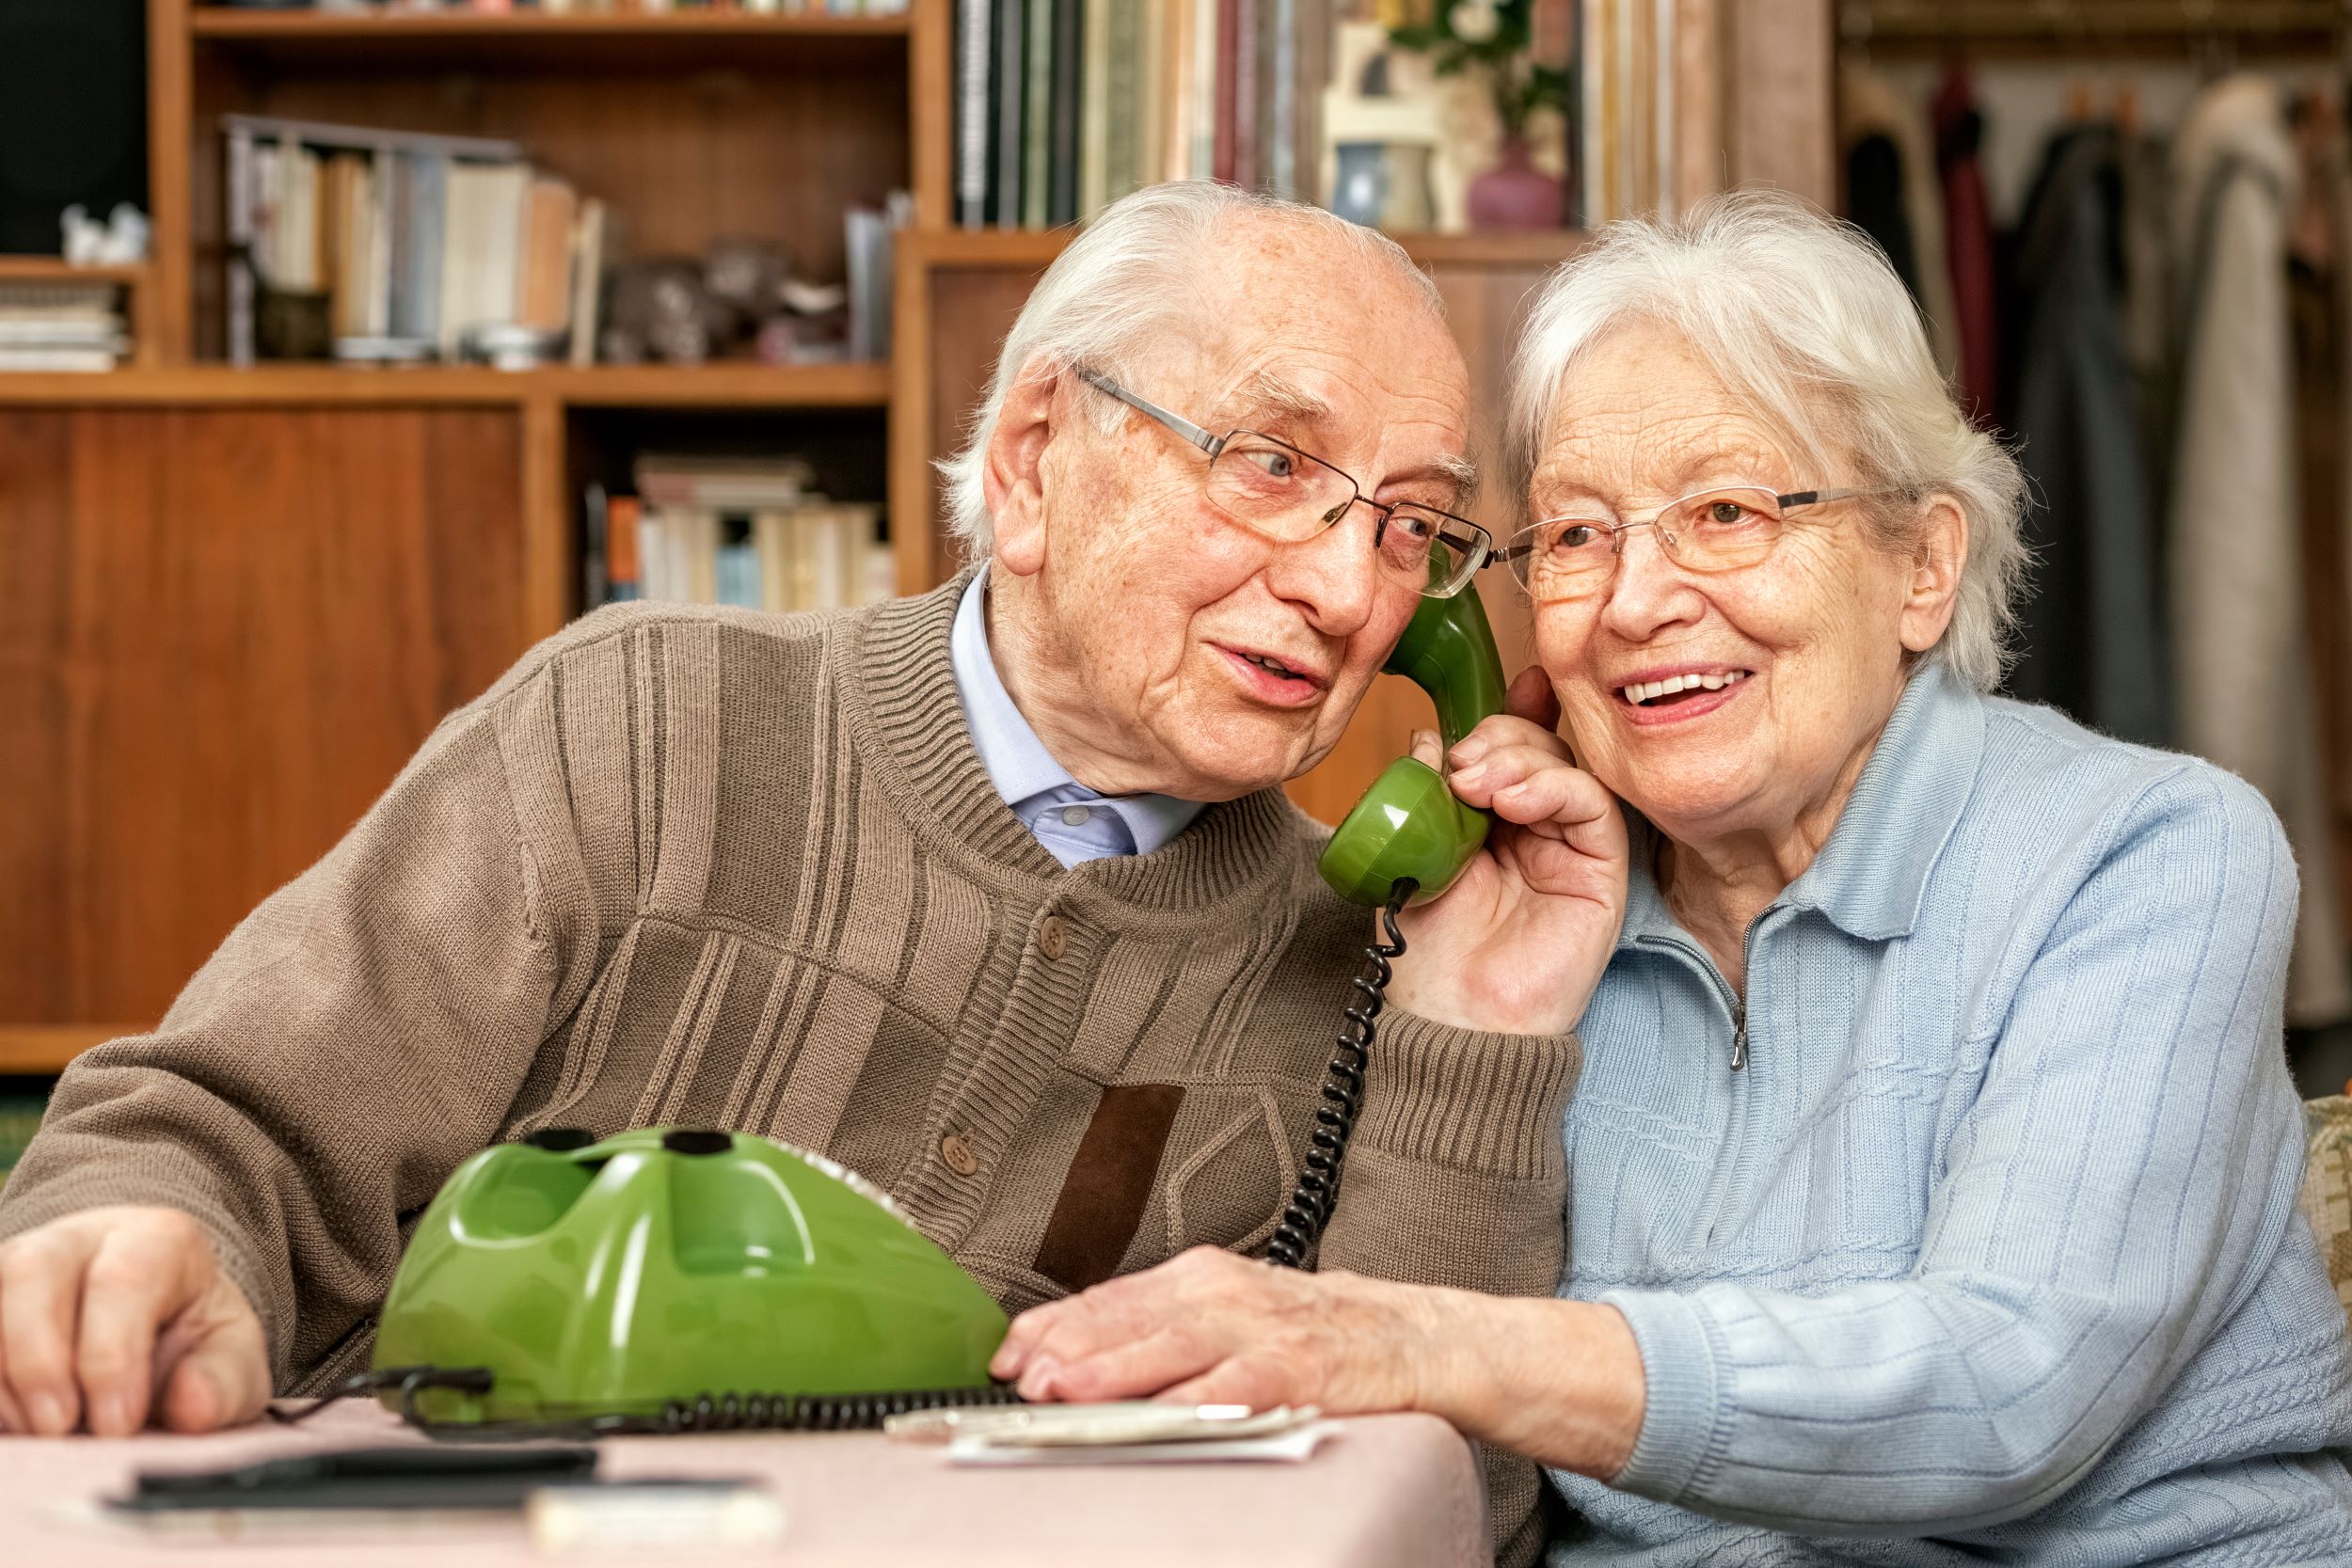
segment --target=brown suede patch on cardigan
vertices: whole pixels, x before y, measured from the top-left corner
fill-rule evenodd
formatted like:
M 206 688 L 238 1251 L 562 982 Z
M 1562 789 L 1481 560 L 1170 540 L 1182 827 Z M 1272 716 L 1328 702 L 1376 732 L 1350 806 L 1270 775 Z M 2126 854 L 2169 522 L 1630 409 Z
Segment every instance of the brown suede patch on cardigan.
M 1105 1087 L 1066 1176 L 1036 1257 L 1037 1271 L 1075 1291 L 1112 1277 L 1140 1223 L 1168 1138 L 1185 1092 L 1180 1085 L 1136 1085 Z

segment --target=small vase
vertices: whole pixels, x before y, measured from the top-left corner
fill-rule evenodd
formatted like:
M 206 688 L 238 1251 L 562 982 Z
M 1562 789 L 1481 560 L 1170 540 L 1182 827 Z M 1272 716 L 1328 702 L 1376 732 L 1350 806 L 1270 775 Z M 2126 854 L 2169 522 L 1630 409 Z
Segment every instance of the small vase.
M 1510 135 L 1502 141 L 1497 166 L 1472 180 L 1468 195 L 1469 220 L 1473 229 L 1546 230 L 1560 228 L 1563 217 L 1563 193 L 1560 181 L 1533 167 L 1532 150 L 1524 137 Z

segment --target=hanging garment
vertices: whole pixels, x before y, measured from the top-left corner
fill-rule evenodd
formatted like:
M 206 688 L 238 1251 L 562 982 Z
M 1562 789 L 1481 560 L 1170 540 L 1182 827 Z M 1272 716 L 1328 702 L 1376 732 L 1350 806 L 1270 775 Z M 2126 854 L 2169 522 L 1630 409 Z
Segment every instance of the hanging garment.
M 2128 130 L 2119 130 L 2117 157 L 2121 186 L 2118 241 L 2122 274 L 2122 342 L 2133 379 L 2143 453 L 2150 459 L 2151 492 L 2160 515 L 2169 475 L 2161 456 L 2170 451 L 2170 420 L 2178 399 L 2173 356 L 2177 335 L 2174 315 L 2179 286 L 2171 239 L 2170 152 L 2163 139 Z
M 1945 228 L 1959 348 L 1959 384 L 1968 416 L 1981 426 L 1992 419 L 1999 389 L 1997 298 L 1992 220 L 1979 150 L 1984 127 L 1964 69 L 1956 63 L 1947 72 L 1931 107 L 1945 208 Z
M 2341 116 L 2320 113 L 2304 129 L 2305 188 L 2312 226 L 2292 268 L 2303 559 L 2328 829 L 2328 849 L 2340 909 L 2352 913 L 2352 152 Z
M 2239 74 L 2208 87 L 2192 105 L 2175 142 L 2175 235 L 2188 267 L 2168 556 L 2181 742 L 2261 787 L 2279 813 L 2304 873 L 2287 1004 L 2288 1022 L 2314 1026 L 2352 1017 L 2352 964 L 2347 964 L 2342 909 L 2324 860 L 2328 836 L 2304 597 L 2286 237 L 2299 176 L 2278 85 L 2265 77 Z
M 1948 382 L 1957 385 L 1960 366 L 1958 330 L 1946 231 L 1942 183 L 1936 162 L 1934 135 L 1924 106 L 1902 94 L 1883 77 L 1864 67 L 1847 62 L 1839 71 L 1839 123 L 1848 140 L 1849 192 L 1852 194 L 1856 154 L 1865 139 L 1877 138 L 1892 146 L 1900 173 L 1899 214 L 1915 265 L 1910 273 L 1898 266 L 1919 307 L 1934 355 Z M 1877 238 L 1881 231 L 1850 196 L 1849 215 Z
M 2122 188 L 2118 136 L 2108 126 L 2064 131 L 2055 139 L 2019 230 L 2016 280 L 2027 311 L 2018 372 L 2014 430 L 2035 498 L 2025 521 L 2034 562 L 2021 604 L 2019 655 L 2007 684 L 2017 697 L 2052 704 L 2116 736 L 2159 747 L 2169 742 L 2167 675 L 2154 563 L 2155 519 L 2149 496 L 2134 385 L 2120 329 L 2123 287 L 2113 261 Z

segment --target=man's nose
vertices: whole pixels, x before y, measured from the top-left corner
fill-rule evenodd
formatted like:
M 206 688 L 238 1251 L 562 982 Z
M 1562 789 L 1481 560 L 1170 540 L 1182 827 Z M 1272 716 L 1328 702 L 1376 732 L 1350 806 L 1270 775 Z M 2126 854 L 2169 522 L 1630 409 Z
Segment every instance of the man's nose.
M 1276 597 L 1301 605 L 1316 630 L 1334 637 L 1348 637 L 1367 624 L 1376 604 L 1381 582 L 1375 541 L 1382 518 L 1370 505 L 1351 505 L 1338 520 L 1310 537 L 1276 546 L 1266 570 L 1267 585 Z

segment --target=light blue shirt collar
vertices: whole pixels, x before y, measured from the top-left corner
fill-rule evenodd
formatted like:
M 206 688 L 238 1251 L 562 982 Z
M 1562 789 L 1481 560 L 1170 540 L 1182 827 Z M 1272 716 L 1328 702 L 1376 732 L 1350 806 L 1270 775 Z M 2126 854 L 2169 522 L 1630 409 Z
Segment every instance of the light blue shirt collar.
M 1864 940 L 1886 940 L 1909 934 L 1916 923 L 1930 873 L 1957 825 L 1974 784 L 1984 746 L 1984 700 L 1936 664 L 1927 664 L 1911 676 L 1829 838 L 1808 868 L 1774 902 L 1791 907 L 1817 910 L 1846 933 Z M 1627 912 L 1618 945 L 1623 948 L 1645 936 L 1678 938 L 1679 928 L 1650 872 L 1656 832 L 1628 808 L 1635 841 Z
M 1204 806 L 1160 794 L 1106 797 L 1081 784 L 1054 758 L 1019 710 L 1001 680 L 990 649 L 985 612 L 987 571 L 984 567 L 963 592 L 951 631 L 950 664 L 975 748 L 1001 798 L 1065 867 L 1104 856 L 1155 851 L 1178 835 Z

